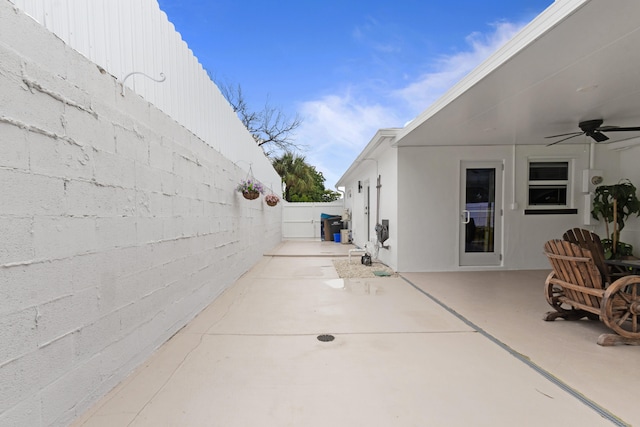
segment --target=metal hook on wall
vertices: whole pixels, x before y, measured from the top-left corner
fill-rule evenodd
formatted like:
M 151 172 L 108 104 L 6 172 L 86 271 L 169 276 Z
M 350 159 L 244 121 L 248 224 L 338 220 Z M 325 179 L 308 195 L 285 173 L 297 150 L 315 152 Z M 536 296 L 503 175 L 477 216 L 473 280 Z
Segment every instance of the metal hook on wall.
M 135 71 L 127 74 L 121 81 L 122 87 L 121 95 L 124 96 L 125 94 L 125 83 L 127 79 L 131 76 L 136 74 L 140 74 L 156 82 L 160 83 L 165 81 L 167 77 L 163 74 L 165 73 L 160 72 L 160 78 L 158 79 L 152 77 L 144 73 L 144 72 Z
M 238 166 L 238 163 L 245 163 L 249 166 L 249 170 L 251 174 L 252 172 L 252 162 L 247 161 L 243 160 L 238 160 L 233 163 L 236 166 Z
M 249 165 L 247 176 L 247 180 L 251 179 L 251 178 L 255 179 L 255 177 L 253 175 L 252 166 L 252 162 L 250 162 L 243 160 L 238 160 L 233 164 L 238 167 L 238 163 L 245 163 Z

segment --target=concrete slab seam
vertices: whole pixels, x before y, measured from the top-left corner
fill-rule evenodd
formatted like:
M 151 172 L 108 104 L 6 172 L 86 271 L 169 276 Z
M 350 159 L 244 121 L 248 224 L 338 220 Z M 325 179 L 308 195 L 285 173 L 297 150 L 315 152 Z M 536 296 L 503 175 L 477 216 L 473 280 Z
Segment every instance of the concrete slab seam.
M 587 406 L 595 411 L 604 418 L 610 421 L 617 426 L 627 427 L 632 426 L 590 399 L 538 365 L 522 354 L 516 351 L 450 307 L 426 291 L 416 285 L 404 276 L 400 275 L 401 278 L 411 286 L 466 324 L 491 341 L 528 366 L 548 380 Z
M 374 332 L 327 332 L 299 333 L 231 333 L 205 332 L 204 335 L 215 337 L 274 337 L 283 338 L 306 337 L 314 337 L 320 334 L 329 334 L 336 336 L 354 336 L 377 335 L 436 335 L 441 334 L 445 335 L 456 334 L 474 334 L 479 331 L 455 330 L 449 331 L 396 331 Z
M 179 362 L 161 385 L 145 403 L 135 414 L 126 426 L 131 426 L 138 419 L 141 414 L 164 389 L 167 385 L 173 378 L 180 369 L 195 350 L 202 344 L 205 334 L 201 334 L 199 341 L 195 346 L 186 353 L 180 362 Z

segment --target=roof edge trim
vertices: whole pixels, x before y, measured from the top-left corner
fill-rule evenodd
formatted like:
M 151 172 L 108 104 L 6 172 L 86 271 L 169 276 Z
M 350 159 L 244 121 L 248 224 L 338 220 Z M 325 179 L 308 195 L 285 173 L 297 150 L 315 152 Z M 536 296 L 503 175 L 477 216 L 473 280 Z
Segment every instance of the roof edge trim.
M 382 144 L 387 141 L 394 143 L 397 135 L 401 129 L 399 128 L 385 128 L 383 129 L 379 129 L 367 145 L 352 163 L 345 173 L 340 177 L 336 183 L 336 187 L 341 187 L 346 184 L 342 181 L 346 181 L 350 174 L 354 172 L 362 162 Z

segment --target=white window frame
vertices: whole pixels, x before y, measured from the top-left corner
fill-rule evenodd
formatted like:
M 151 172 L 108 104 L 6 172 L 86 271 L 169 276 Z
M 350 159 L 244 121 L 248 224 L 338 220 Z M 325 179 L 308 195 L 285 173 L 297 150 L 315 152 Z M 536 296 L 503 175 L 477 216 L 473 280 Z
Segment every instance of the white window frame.
M 536 210 L 561 209 L 572 208 L 573 192 L 572 179 L 574 158 L 558 157 L 554 157 L 552 158 L 546 157 L 544 158 L 528 158 L 527 165 L 527 190 L 526 194 L 527 200 L 527 209 Z M 531 204 L 530 197 L 530 190 L 532 186 L 566 186 L 566 199 L 565 204 L 546 204 L 542 205 L 536 204 Z M 531 163 L 567 163 L 567 180 L 531 180 L 530 177 Z

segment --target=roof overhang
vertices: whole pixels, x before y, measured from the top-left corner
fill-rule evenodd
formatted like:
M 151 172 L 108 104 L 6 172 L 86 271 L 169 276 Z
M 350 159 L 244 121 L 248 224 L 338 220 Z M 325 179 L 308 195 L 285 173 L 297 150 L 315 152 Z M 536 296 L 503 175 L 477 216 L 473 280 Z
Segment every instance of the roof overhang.
M 597 0 L 557 0 L 512 39 L 452 88 L 448 92 L 399 132 L 396 141 L 398 146 L 547 144 L 551 142 L 546 136 L 579 131 L 578 123 L 583 120 L 604 119 L 604 126 L 640 126 L 640 0 L 618 0 L 614 2 Z M 640 132 L 611 132 L 609 143 L 640 137 Z M 591 138 L 580 136 L 565 143 L 592 143 Z
M 402 129 L 394 128 L 389 128 L 385 129 L 379 129 L 371 140 L 350 166 L 349 168 L 336 183 L 336 187 L 344 187 L 348 181 L 360 166 L 360 164 L 366 160 L 374 158 L 383 150 L 394 142 L 398 133 Z

